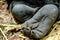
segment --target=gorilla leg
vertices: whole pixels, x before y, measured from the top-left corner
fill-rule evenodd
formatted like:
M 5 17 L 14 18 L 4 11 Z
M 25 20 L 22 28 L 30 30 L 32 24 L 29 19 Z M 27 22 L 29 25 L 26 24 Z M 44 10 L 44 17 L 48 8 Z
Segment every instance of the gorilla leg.
M 22 29 L 25 35 L 29 36 L 30 37 L 35 39 L 36 37 L 36 39 L 41 38 L 45 35 L 46 35 L 49 30 L 54 23 L 58 15 L 58 10 L 57 6 L 56 6 L 52 4 L 47 4 L 49 5 L 46 5 L 39 10 L 31 19 L 22 24 L 23 29 Z

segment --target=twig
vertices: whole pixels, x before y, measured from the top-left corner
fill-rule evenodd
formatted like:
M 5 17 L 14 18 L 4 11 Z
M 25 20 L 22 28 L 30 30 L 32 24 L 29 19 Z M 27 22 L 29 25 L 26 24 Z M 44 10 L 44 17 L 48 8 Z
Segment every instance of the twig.
M 9 27 L 12 26 L 16 26 L 14 25 L 10 25 L 4 24 L 0 24 L 0 26 L 8 27 L 7 26 Z
M 0 30 L 6 40 L 8 40 L 6 36 L 0 27 Z

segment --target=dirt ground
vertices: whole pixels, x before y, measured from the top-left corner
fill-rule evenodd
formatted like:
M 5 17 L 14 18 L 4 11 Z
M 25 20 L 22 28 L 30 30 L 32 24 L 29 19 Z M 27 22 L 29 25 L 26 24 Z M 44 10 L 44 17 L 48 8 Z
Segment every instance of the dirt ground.
M 0 24 L 10 24 L 15 23 L 14 19 L 11 14 L 7 9 L 7 5 L 8 7 L 7 3 L 3 2 L 4 1 L 0 1 Z M 25 40 L 22 38 L 20 38 L 18 34 L 20 34 L 20 32 L 16 32 L 16 33 L 11 34 L 13 33 L 6 34 L 6 35 L 8 39 L 9 40 Z M 1 38 L 4 36 L 1 35 L 1 31 L 0 34 L 0 40 L 4 40 Z
M 0 0 L 0 24 L 10 24 L 15 23 L 16 25 L 16 22 L 15 22 L 13 17 L 12 16 L 11 11 L 10 13 L 7 9 L 7 5 L 8 6 L 6 2 L 2 2 L 5 0 L 1 1 L 3 0 Z M 56 23 L 52 26 L 54 27 L 48 35 L 41 39 L 42 40 L 60 40 L 60 21 Z M 19 32 L 16 32 L 12 33 L 6 34 L 8 40 L 32 40 L 28 38 L 24 36 L 22 36 L 24 35 Z M 6 40 L 2 38 L 4 37 L 2 36 L 0 31 L 0 40 Z M 3 29 L 2 28 L 2 30 L 3 30 Z

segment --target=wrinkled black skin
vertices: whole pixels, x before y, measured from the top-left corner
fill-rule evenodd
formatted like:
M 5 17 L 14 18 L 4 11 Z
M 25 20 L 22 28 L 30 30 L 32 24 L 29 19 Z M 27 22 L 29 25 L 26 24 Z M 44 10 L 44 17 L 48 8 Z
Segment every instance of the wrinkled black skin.
M 22 27 L 24 28 L 22 30 L 24 34 L 27 34 L 28 33 L 28 35 L 27 36 L 29 36 L 30 38 L 34 38 L 34 40 L 39 40 L 39 38 L 38 39 L 36 37 L 32 36 L 32 34 L 30 34 L 30 31 L 33 31 L 32 33 L 33 33 L 33 35 L 35 34 L 33 32 L 35 32 L 38 34 L 40 32 L 40 33 L 44 33 L 44 36 L 46 32 L 47 31 L 43 32 L 44 31 L 42 27 L 42 30 L 39 30 L 39 29 L 41 29 L 41 28 L 38 28 L 42 26 L 43 27 L 43 25 L 45 26 L 44 28 L 51 29 L 48 26 L 50 26 L 51 25 L 52 26 L 51 24 L 49 24 L 49 21 L 51 21 L 52 23 L 55 23 L 50 20 L 48 18 L 46 18 L 47 21 L 44 21 L 47 22 L 48 21 L 48 24 L 46 25 L 45 24 L 41 24 L 40 26 L 39 25 L 36 25 L 38 22 L 40 22 L 40 20 L 43 18 L 43 20 L 45 20 L 44 17 L 47 17 L 46 15 L 43 15 L 43 16 L 41 14 L 40 15 L 38 14 L 38 15 L 35 15 L 35 17 L 34 17 L 34 15 L 32 15 L 33 17 L 32 19 L 27 20 L 27 21 L 25 20 L 25 21 L 23 21 Z M 37 0 L 30 1 L 30 0 L 28 1 L 28 0 L 25 0 L 25 1 L 23 0 L 25 2 L 29 3 L 30 5 L 27 6 L 30 6 L 31 4 L 37 5 L 35 7 L 38 6 L 38 7 L 41 7 L 47 4 L 53 4 L 56 5 L 59 8 L 58 0 L 49 0 L 49 1 L 48 0 L 41 0 L 39 1 L 39 0 L 37 1 Z M 37 22 L 34 22 L 34 20 L 32 20 L 34 18 L 35 19 L 35 17 L 38 17 L 39 18 L 41 15 L 42 17 L 39 20 L 37 19 Z M 8 5 L 10 5 L 12 1 L 10 0 L 7 1 Z M 38 13 L 41 13 L 44 12 L 45 10 L 42 11 L 41 9 L 41 12 L 38 11 Z M 22 19 L 17 16 L 16 15 L 17 19 L 19 19 L 19 20 Z M 56 14 L 53 14 L 56 15 L 55 17 L 57 17 L 57 15 Z M 31 28 L 28 26 L 31 25 Z M 55 21 L 56 19 L 53 19 Z M 39 30 L 39 31 L 36 31 L 36 30 Z M 31 6 L 32 8 L 33 6 Z M 32 26 L 32 24 L 34 25 Z M 27 26 L 26 28 L 25 26 Z M 35 26 L 37 26 L 36 28 Z M 19 0 L 16 1 L 19 1 Z M 42 1 L 40 2 L 40 1 Z M 51 15 L 51 16 L 53 16 Z M 35 23 L 37 23 L 35 24 Z M 27 30 L 29 30 L 27 31 Z M 40 34 L 40 35 L 42 35 Z M 39 2 L 39 3 L 38 2 Z M 56 2 L 57 2 L 57 3 Z M 25 3 L 26 4 L 26 3 Z M 39 9 L 38 9 L 39 10 Z M 52 10 L 53 11 L 53 10 Z M 49 13 L 50 13 L 50 12 Z M 56 12 L 55 12 L 56 13 Z M 15 15 L 14 16 L 15 16 Z M 21 15 L 20 15 L 21 16 Z M 39 17 L 38 17 L 39 16 Z M 50 17 L 50 16 L 49 16 Z M 52 17 L 53 18 L 53 17 Z M 48 21 L 49 20 L 49 21 Z M 26 21 L 26 22 L 25 21 Z M 25 23 L 24 22 L 25 22 Z M 43 22 L 44 23 L 44 22 Z M 48 25 L 49 24 L 49 25 Z M 47 26 L 47 27 L 46 26 Z M 35 27 L 35 28 L 34 28 Z M 28 31 L 29 31 L 29 32 Z M 31 35 L 31 36 L 30 36 Z M 31 37 L 32 36 L 32 37 Z M 36 39 L 35 38 L 36 38 Z

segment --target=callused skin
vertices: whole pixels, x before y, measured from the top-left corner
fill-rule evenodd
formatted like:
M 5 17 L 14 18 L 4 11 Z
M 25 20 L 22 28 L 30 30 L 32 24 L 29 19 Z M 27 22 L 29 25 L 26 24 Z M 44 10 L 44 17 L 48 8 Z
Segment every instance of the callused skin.
M 26 36 L 30 37 L 30 38 L 37 39 L 44 37 L 47 33 L 56 20 L 58 15 L 58 7 L 55 5 L 54 4 L 48 4 L 39 9 L 38 9 L 39 8 L 38 6 L 37 7 L 30 7 L 30 6 L 28 6 L 27 4 L 24 4 L 26 2 L 20 1 L 20 2 L 17 1 L 14 2 L 13 5 L 11 5 L 12 8 L 11 8 L 12 15 L 14 16 L 16 19 L 19 20 L 20 22 L 23 22 L 23 24 L 20 25 L 22 26 L 22 32 L 23 32 L 23 34 L 25 34 Z M 37 10 L 39 10 L 37 11 Z M 20 3 L 21 2 L 21 3 Z M 23 2 L 23 3 L 22 3 Z

